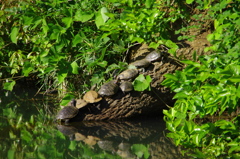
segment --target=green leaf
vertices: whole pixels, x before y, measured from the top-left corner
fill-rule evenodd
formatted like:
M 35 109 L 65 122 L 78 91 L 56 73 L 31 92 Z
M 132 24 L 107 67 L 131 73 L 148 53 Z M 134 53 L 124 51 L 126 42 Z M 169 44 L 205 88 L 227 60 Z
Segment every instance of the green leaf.
M 64 17 L 63 19 L 62 17 L 62 21 L 66 26 L 66 28 L 69 28 L 71 25 L 72 21 L 72 17 Z
M 134 144 L 131 146 L 131 150 L 140 158 L 144 157 L 145 159 L 149 158 L 150 155 L 148 151 L 148 148 L 142 144 Z
M 74 18 L 75 21 L 79 21 L 84 22 L 88 21 L 93 18 L 94 14 L 95 13 L 87 14 L 89 13 L 85 13 L 80 10 L 78 10 L 75 15 Z
M 17 37 L 19 30 L 19 28 L 17 27 L 13 27 L 13 28 L 10 34 L 11 41 L 16 44 L 17 44 Z
M 106 15 L 104 14 L 108 12 L 107 8 L 106 7 L 102 7 L 97 13 L 96 16 L 95 23 L 98 28 L 102 25 L 104 25 L 106 21 L 107 21 L 109 17 Z
M 101 61 L 103 62 L 99 62 L 96 64 L 104 68 L 107 66 L 108 62 L 106 61 Z
M 104 13 L 108 13 L 108 11 L 106 7 L 102 7 L 101 10 L 101 15 L 103 19 L 104 23 L 110 18 Z
M 232 82 L 240 82 L 240 76 L 234 76 L 228 79 L 229 80 Z
M 196 67 L 201 67 L 201 64 L 198 63 L 190 60 L 182 60 L 181 62 L 186 64 L 195 66 Z
M 170 79 L 174 81 L 179 81 L 179 80 L 175 75 L 171 74 L 165 74 L 164 76 L 168 79 Z
M 57 78 L 60 84 L 61 83 L 62 83 L 67 76 L 68 73 L 65 73 L 59 72 Z
M 186 0 L 187 5 L 188 4 L 191 4 L 194 0 Z
M 159 44 L 154 42 L 151 42 L 149 46 L 151 48 L 157 49 L 159 46 Z
M 183 92 L 178 92 L 178 93 L 174 95 L 173 99 L 183 99 L 189 97 L 189 94 L 185 91 L 181 91 Z
M 78 74 L 78 71 L 79 67 L 76 61 L 75 61 L 71 63 L 72 71 L 73 74 Z
M 214 41 L 214 35 L 212 34 L 208 34 L 207 37 L 207 39 L 210 43 L 213 39 Z
M 144 75 L 140 74 L 134 81 L 133 83 L 134 89 L 134 90 L 139 91 L 143 91 L 147 89 L 150 90 L 150 84 L 152 80 L 150 76 L 148 75 L 145 79 Z
M 14 159 L 15 157 L 15 150 L 9 149 L 11 150 L 8 150 L 7 158 L 10 159 Z
M 65 97 L 63 97 L 61 102 L 60 105 L 65 106 L 74 98 L 74 96 L 70 94 L 66 94 L 68 95 L 65 95 Z
M 28 76 L 29 74 L 34 68 L 33 68 L 31 63 L 27 61 L 25 62 L 24 63 L 22 71 L 24 75 L 24 76 Z
M 4 87 L 2 87 L 6 90 L 8 90 L 12 91 L 14 86 L 16 83 L 15 81 L 10 81 L 12 82 L 8 82 L 4 83 Z
M 150 0 L 146 0 L 145 2 L 146 8 L 151 8 L 151 7 L 154 3 L 156 1 Z
M 76 141 L 71 141 L 69 147 L 69 149 L 73 151 L 76 150 L 77 145 Z
M 76 34 L 73 39 L 72 43 L 72 47 L 77 47 L 75 46 L 83 41 L 81 36 L 78 34 Z

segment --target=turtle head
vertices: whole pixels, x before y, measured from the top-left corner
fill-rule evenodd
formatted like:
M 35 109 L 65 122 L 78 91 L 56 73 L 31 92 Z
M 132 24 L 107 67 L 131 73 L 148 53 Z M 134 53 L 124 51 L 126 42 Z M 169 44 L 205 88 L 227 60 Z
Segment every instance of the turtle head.
M 76 100 L 73 98 L 70 103 L 72 107 L 73 106 L 76 107 Z

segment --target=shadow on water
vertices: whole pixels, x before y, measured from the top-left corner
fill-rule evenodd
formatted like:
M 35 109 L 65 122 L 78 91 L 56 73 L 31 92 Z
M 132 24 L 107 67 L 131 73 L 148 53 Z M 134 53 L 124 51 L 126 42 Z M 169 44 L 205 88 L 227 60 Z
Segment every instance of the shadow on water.
M 37 90 L 27 88 L 17 87 L 14 91 L 10 92 L 4 91 L 0 91 L 0 121 L 1 119 L 0 128 L 0 158 L 19 159 L 24 158 L 114 158 L 150 158 L 154 159 L 161 158 L 185 158 L 181 156 L 180 148 L 175 146 L 165 135 L 165 124 L 161 118 L 157 119 L 143 119 L 123 121 L 124 120 L 112 121 L 87 121 L 70 123 L 70 125 L 58 125 L 53 122 L 59 103 L 56 103 L 55 97 L 39 95 L 35 96 Z

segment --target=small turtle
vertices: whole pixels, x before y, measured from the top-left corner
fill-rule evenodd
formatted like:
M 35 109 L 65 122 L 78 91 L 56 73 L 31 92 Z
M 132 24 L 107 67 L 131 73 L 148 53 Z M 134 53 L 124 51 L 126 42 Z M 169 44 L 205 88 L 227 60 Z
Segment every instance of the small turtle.
M 96 103 L 102 100 L 102 96 L 101 98 L 98 93 L 95 91 L 91 90 L 87 92 L 86 93 L 83 97 L 84 100 L 88 103 Z
M 127 81 L 123 81 L 125 82 L 122 82 L 120 86 L 119 86 L 123 93 L 129 92 L 133 90 L 133 86 L 131 82 Z
M 142 60 L 138 60 L 129 64 L 130 65 L 132 65 L 138 68 L 144 68 L 149 66 L 150 65 L 150 61 L 149 61 L 145 59 L 140 59 Z
M 77 99 L 76 102 L 76 107 L 79 109 L 84 107 L 89 103 L 84 100 L 82 99 Z
M 148 61 L 151 62 L 152 62 L 157 60 L 161 58 L 161 53 L 160 53 L 155 50 L 151 52 L 144 58 Z
M 119 86 L 117 84 L 117 80 L 113 80 L 108 82 L 104 84 L 103 84 L 98 92 L 99 95 L 104 96 L 111 96 L 117 93 L 117 92 L 119 88 Z
M 138 74 L 138 70 L 136 69 L 128 69 L 124 71 L 117 76 L 117 79 L 120 80 L 127 80 L 135 78 Z
M 66 125 L 68 123 L 70 119 L 74 118 L 78 113 L 79 111 L 76 107 L 76 100 L 74 99 L 72 99 L 71 104 L 71 106 L 66 106 L 58 112 L 56 119 L 61 121 L 65 121 Z

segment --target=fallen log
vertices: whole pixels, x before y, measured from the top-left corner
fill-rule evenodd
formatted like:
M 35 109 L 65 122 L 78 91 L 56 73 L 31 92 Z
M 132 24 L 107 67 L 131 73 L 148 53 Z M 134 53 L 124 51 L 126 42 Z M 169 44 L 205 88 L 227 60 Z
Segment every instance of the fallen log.
M 151 86 L 151 91 L 145 91 L 141 92 L 133 91 L 125 94 L 120 91 L 115 95 L 111 97 L 104 97 L 100 103 L 100 109 L 97 109 L 95 105 L 93 104 L 87 107 L 84 107 L 79 110 L 79 115 L 77 116 L 77 120 L 108 120 L 128 118 L 132 118 L 140 116 L 143 117 L 154 116 L 158 116 L 162 114 L 163 109 L 167 108 L 167 105 L 173 106 L 174 102 L 172 98 L 174 94 L 167 88 L 161 85 L 161 82 L 165 79 L 163 74 L 169 73 L 173 73 L 177 70 L 183 69 L 182 68 L 181 64 L 172 58 L 172 57 L 164 55 L 162 60 L 154 62 L 145 70 L 144 75 L 150 75 L 152 79 Z M 145 47 L 147 46 L 140 46 L 135 52 L 131 53 L 130 62 L 140 58 L 151 51 Z

